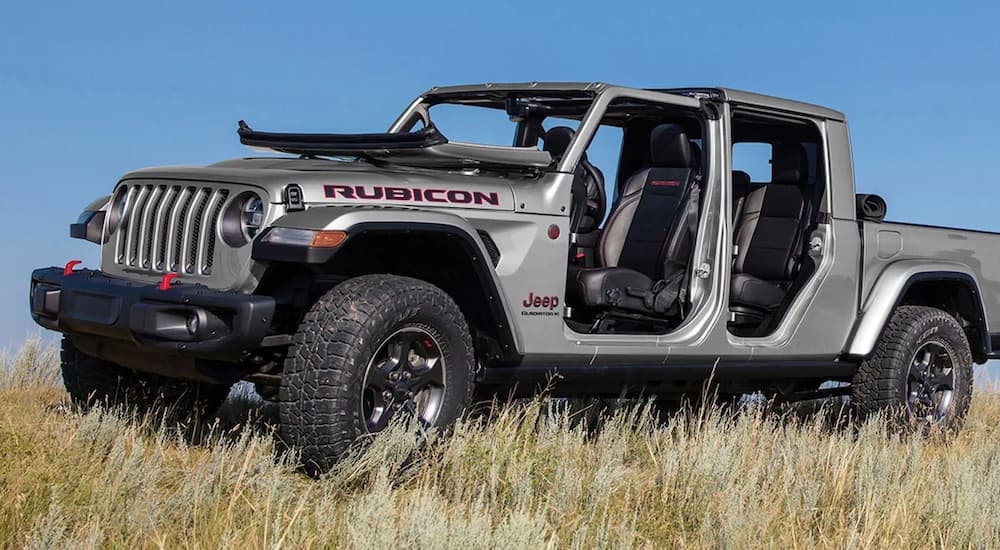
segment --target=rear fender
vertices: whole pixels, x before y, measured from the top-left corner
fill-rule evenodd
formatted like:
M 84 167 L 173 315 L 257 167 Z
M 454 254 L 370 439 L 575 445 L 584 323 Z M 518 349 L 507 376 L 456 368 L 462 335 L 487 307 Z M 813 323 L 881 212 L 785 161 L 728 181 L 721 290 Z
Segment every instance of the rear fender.
M 973 356 L 984 361 L 992 352 L 985 309 L 976 276 L 973 271 L 963 264 L 948 262 L 928 262 L 920 260 L 903 260 L 891 264 L 885 268 L 878 278 L 859 316 L 845 352 L 847 356 L 857 359 L 863 359 L 871 354 L 888 320 L 895 308 L 904 303 L 907 293 L 916 285 L 939 283 L 952 285 L 957 284 L 968 289 L 973 299 L 970 311 L 963 312 L 963 316 L 980 335 L 977 343 L 970 338 Z

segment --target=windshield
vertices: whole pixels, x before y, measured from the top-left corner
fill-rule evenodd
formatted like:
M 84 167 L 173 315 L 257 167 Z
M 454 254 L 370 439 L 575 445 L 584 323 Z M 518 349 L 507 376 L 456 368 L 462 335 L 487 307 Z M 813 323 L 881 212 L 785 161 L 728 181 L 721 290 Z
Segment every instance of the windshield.
M 575 132 L 578 128 L 580 123 L 579 119 L 549 116 L 532 116 L 522 117 L 510 115 L 503 109 L 458 103 L 441 103 L 430 106 L 428 113 L 432 126 L 450 141 L 493 146 L 542 147 L 542 137 L 546 131 L 558 126 L 569 128 Z M 423 126 L 419 124 L 412 130 L 420 130 Z
M 589 92 L 553 92 L 537 93 L 513 91 L 489 91 L 449 94 L 427 97 L 418 110 L 419 118 L 411 118 L 412 125 L 402 125 L 395 129 L 405 131 L 418 131 L 427 126 L 431 126 L 450 141 L 493 146 L 536 148 L 539 144 L 539 138 L 552 126 L 565 126 L 576 132 L 595 96 Z
M 470 105 L 445 103 L 432 106 L 429 110 L 430 119 L 435 128 L 451 141 L 499 146 L 510 146 L 514 144 L 517 131 L 517 123 L 512 121 L 504 110 Z M 419 130 L 419 126 L 414 130 Z

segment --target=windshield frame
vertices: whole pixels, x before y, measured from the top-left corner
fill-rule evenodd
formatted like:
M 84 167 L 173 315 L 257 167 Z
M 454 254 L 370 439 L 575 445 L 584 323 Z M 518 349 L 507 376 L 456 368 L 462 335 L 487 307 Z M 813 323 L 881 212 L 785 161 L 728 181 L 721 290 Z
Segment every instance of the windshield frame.
M 533 84 L 487 85 L 434 88 L 413 100 L 388 129 L 390 133 L 410 132 L 419 122 L 428 127 L 433 124 L 429 111 L 435 105 L 446 103 L 497 109 L 501 97 L 513 97 L 521 95 L 564 95 L 568 98 L 591 101 L 581 118 L 575 136 L 554 170 L 558 172 L 573 173 L 603 122 L 613 102 L 623 98 L 696 110 L 701 110 L 701 103 L 698 99 L 684 95 L 642 89 L 605 85 L 600 83 L 582 84 Z
M 567 173 L 573 173 L 600 127 L 613 101 L 623 98 L 663 104 L 696 110 L 701 110 L 701 101 L 690 97 L 631 88 L 617 87 L 610 87 L 599 93 L 583 118 L 574 137 L 557 167 L 557 171 Z

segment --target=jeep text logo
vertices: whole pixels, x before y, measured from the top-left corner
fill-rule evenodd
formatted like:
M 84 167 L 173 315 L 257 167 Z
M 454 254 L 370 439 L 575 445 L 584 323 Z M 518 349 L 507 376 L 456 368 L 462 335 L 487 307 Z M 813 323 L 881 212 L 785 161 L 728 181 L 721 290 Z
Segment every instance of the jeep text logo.
M 470 191 L 464 190 L 426 189 L 388 186 L 342 185 L 324 185 L 325 196 L 329 198 L 339 198 L 361 200 L 374 200 L 461 204 L 467 204 L 499 206 L 500 198 L 497 192 Z
M 558 306 L 560 301 L 558 296 L 539 296 L 529 292 L 528 297 L 522 301 L 522 306 L 527 309 L 521 311 L 521 315 L 533 315 L 554 316 L 559 314 L 554 311 Z

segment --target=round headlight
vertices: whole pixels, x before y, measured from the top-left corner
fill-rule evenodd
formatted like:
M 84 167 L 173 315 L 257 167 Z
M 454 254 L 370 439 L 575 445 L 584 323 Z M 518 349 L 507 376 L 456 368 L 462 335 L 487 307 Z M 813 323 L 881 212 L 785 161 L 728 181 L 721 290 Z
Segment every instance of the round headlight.
M 250 195 L 249 199 L 245 199 L 242 209 L 242 229 L 249 241 L 253 239 L 261 228 L 264 218 L 264 210 L 263 203 L 260 197 L 256 195 Z
M 265 219 L 265 205 L 262 198 L 255 193 L 247 191 L 238 195 L 226 206 L 220 223 L 221 225 L 220 232 L 223 239 L 229 246 L 237 248 L 244 246 L 253 240 L 261 230 Z
M 107 216 L 107 234 L 112 234 L 117 230 L 121 223 L 126 209 L 128 193 L 126 187 L 121 187 L 113 197 Z

